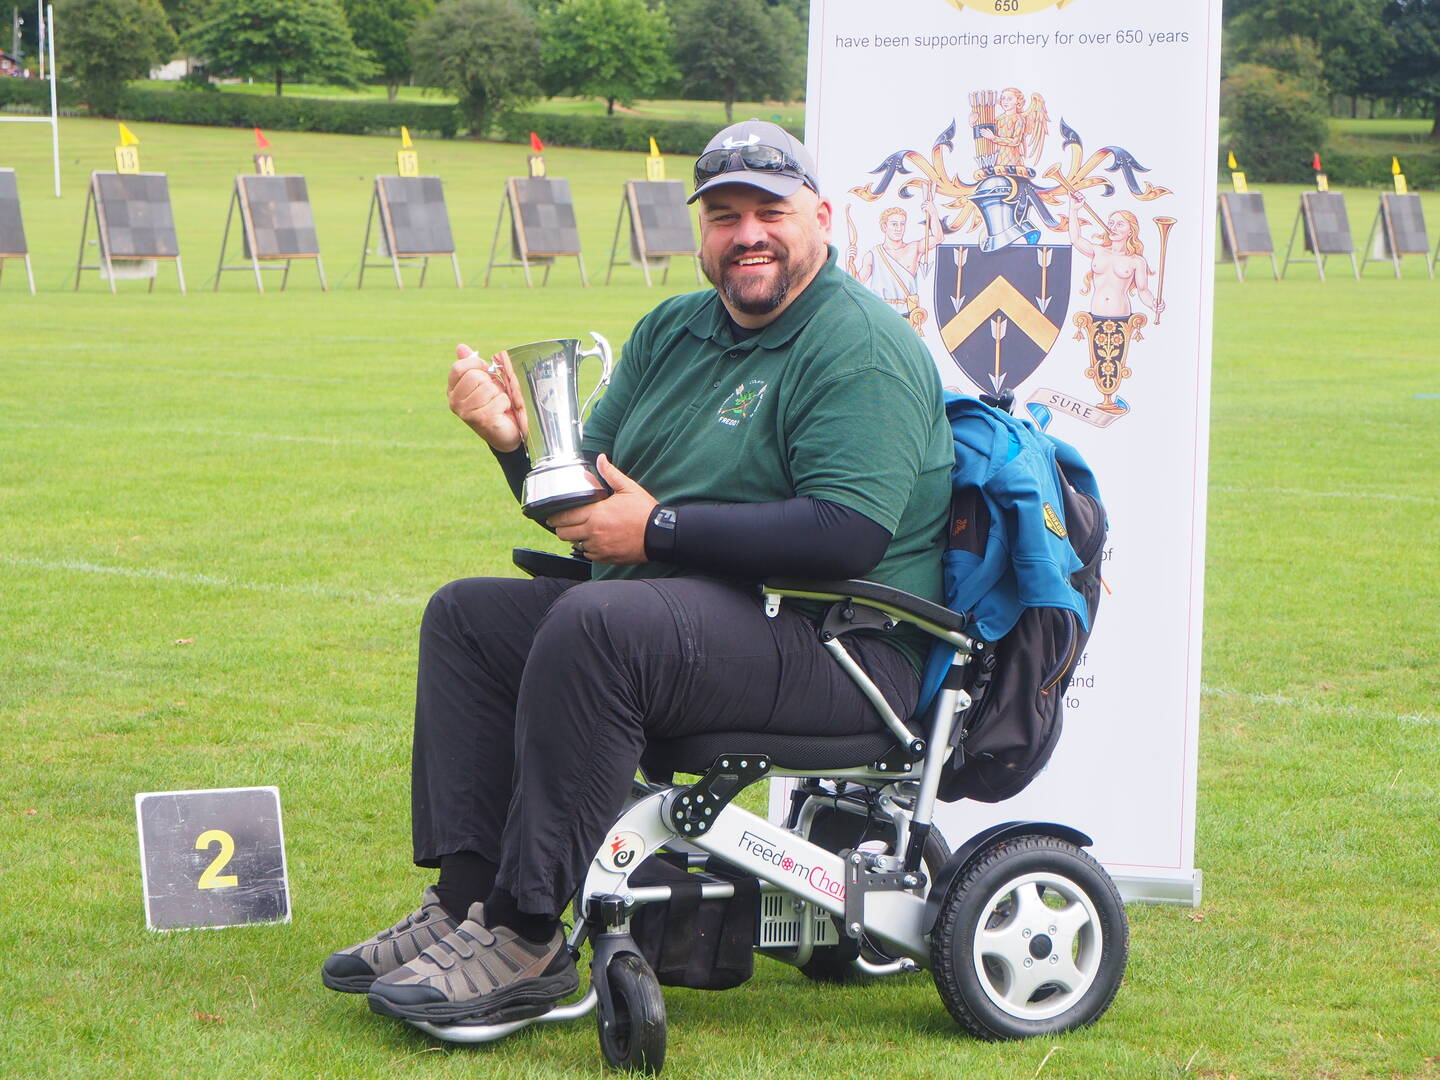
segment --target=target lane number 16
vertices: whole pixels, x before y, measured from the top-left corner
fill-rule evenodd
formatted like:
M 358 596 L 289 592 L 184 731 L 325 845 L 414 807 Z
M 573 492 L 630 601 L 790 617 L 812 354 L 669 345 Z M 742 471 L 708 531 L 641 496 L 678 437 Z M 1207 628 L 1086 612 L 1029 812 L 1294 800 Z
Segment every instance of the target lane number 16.
M 187 791 L 139 793 L 135 798 L 147 926 L 154 930 L 212 928 L 270 922 L 289 922 L 290 908 L 279 795 L 275 786 Z

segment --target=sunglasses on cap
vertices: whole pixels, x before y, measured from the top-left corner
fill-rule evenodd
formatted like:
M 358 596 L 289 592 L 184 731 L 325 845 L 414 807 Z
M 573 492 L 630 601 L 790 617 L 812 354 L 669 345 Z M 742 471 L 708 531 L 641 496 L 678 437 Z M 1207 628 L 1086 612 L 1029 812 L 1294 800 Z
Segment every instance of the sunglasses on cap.
M 794 158 L 777 148 L 761 144 L 753 144 L 736 148 L 720 148 L 703 153 L 696 161 L 694 169 L 694 183 L 698 187 L 725 173 L 740 171 L 770 172 L 800 180 L 806 186 L 818 193 L 818 184 Z

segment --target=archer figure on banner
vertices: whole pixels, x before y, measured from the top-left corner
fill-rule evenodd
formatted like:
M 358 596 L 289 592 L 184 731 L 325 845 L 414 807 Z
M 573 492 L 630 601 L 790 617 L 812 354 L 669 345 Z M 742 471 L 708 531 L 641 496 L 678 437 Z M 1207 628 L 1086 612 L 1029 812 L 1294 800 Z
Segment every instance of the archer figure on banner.
M 905 318 L 920 337 L 924 336 L 923 324 L 930 318 L 920 299 L 920 281 L 928 266 L 929 256 L 944 236 L 939 209 L 929 197 L 922 205 L 925 211 L 924 234 L 920 239 L 905 241 L 908 217 L 904 208 L 892 207 L 882 212 L 879 219 L 883 240 L 865 253 L 857 264 L 858 249 L 853 240 L 847 251 L 848 267 L 851 274 Z
M 1146 314 L 1134 311 L 1130 299 L 1132 294 L 1154 312 L 1157 323 L 1165 308 L 1164 301 L 1150 290 L 1151 270 L 1145 258 L 1138 217 L 1129 210 L 1115 210 L 1101 226 L 1105 230 L 1098 241 L 1085 238 L 1080 229 L 1080 212 L 1092 213 L 1082 192 L 1071 191 L 1073 210 L 1068 225 L 1072 247 L 1091 260 L 1091 266 L 1082 279 L 1080 295 L 1093 295 L 1089 311 L 1074 314 L 1077 340 L 1090 339 L 1090 365 L 1085 372 L 1103 396 L 1097 408 L 1109 413 L 1124 414 L 1128 407 L 1115 399 L 1122 381 L 1133 373 L 1126 363 L 1131 342 L 1142 340 L 1141 329 L 1149 323 Z M 1165 240 L 1169 228 L 1162 224 L 1162 275 Z
M 988 235 L 981 243 L 982 251 L 991 252 L 1015 243 L 1036 244 L 1042 233 L 1030 218 L 1029 211 L 1036 198 L 1034 165 L 1039 161 L 1049 129 L 1049 117 L 1042 95 L 1032 94 L 1027 106 L 1022 90 L 1012 87 L 999 91 L 977 91 L 970 94 L 970 121 L 974 138 L 978 183 L 971 197 L 985 219 Z

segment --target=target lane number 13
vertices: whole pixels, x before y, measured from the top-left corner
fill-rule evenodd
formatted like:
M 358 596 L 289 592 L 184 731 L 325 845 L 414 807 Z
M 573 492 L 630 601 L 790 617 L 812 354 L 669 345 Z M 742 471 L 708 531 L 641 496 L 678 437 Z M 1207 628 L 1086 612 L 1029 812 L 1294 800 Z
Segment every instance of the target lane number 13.
M 135 798 L 147 925 L 152 930 L 223 927 L 290 920 L 290 905 L 278 789 L 272 786 L 137 794 Z

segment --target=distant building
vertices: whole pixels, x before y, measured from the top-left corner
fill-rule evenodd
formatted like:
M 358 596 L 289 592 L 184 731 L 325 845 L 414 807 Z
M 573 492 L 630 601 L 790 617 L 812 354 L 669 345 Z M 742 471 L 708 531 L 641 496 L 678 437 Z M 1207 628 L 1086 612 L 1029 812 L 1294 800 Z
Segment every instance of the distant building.
M 193 58 L 181 58 L 169 62 L 150 71 L 149 78 L 153 80 L 176 81 L 183 79 L 197 63 Z

